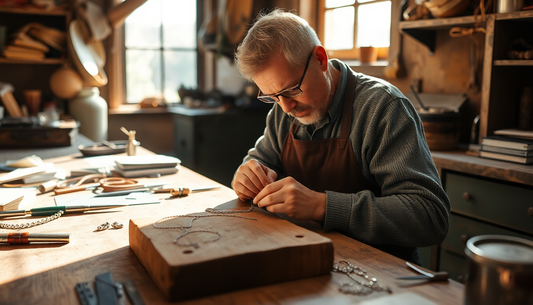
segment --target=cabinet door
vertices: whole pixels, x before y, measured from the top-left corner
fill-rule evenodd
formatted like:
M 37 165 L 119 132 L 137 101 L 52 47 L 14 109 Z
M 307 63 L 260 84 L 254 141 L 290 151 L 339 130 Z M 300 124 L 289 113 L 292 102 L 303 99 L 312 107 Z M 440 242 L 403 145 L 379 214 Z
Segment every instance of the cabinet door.
M 448 272 L 451 279 L 455 280 L 459 282 L 464 283 L 465 278 L 467 271 L 467 260 L 465 256 L 462 256 L 444 249 L 441 249 L 440 255 L 440 259 L 439 270 Z
M 447 172 L 445 178 L 446 184 L 445 188 L 451 202 L 452 211 L 464 215 L 479 219 L 502 226 L 518 230 L 529 234 L 533 234 L 533 217 L 529 215 L 533 204 L 533 189 L 495 182 L 465 175 Z
M 182 161 L 182 165 L 196 171 L 195 167 L 194 136 L 195 129 L 194 126 L 194 118 L 177 114 L 173 114 L 174 138 L 174 152 L 177 157 Z
M 452 213 L 450 217 L 449 225 L 450 223 L 449 231 L 444 241 L 442 242 L 441 247 L 442 248 L 460 255 L 464 255 L 465 254 L 464 250 L 468 239 L 480 235 L 502 235 L 513 236 L 533 240 L 533 236 L 516 233 L 515 231 L 509 230 L 480 221 Z

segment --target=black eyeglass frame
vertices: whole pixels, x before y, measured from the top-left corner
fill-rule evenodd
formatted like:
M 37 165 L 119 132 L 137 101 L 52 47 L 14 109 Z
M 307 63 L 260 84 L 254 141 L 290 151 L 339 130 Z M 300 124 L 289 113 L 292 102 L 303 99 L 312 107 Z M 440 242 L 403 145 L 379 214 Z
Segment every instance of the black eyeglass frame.
M 259 90 L 257 97 L 257 99 L 265 103 L 269 103 L 270 104 L 274 103 L 279 102 L 279 100 L 278 96 L 283 96 L 289 98 L 293 98 L 299 96 L 303 94 L 303 90 L 301 88 L 302 83 L 309 65 L 313 53 L 312 51 L 308 58 L 303 74 L 298 84 L 295 86 L 288 88 L 282 90 L 275 94 L 271 95 L 261 95 L 262 93 L 260 89 Z M 289 95 L 284 95 L 284 93 L 290 91 L 295 90 L 298 89 L 300 93 Z

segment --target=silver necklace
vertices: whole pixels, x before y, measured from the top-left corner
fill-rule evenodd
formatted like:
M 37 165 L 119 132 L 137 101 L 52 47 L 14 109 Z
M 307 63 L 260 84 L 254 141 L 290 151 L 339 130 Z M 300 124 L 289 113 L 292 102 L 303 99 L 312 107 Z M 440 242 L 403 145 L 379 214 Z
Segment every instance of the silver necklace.
M 199 243 L 195 242 L 192 242 L 188 244 L 180 244 L 179 241 L 182 237 L 195 233 L 208 233 L 218 235 L 215 239 L 202 242 L 204 243 L 209 243 L 214 242 L 220 239 L 222 237 L 221 236 L 218 232 L 214 231 L 204 230 L 195 230 L 193 231 L 185 231 L 185 233 L 175 238 L 173 242 L 174 243 L 180 246 L 185 247 L 190 247 L 199 248 Z
M 339 285 L 339 291 L 343 293 L 349 294 L 360 295 L 367 295 L 375 291 L 377 292 L 382 291 L 387 291 L 388 293 L 392 293 L 392 289 L 388 286 L 380 286 L 376 278 L 370 278 L 367 273 L 366 270 L 356 266 L 345 260 L 343 260 L 333 264 L 333 271 L 336 272 L 345 273 L 354 282 L 344 282 Z M 364 278 L 364 280 L 360 280 L 355 277 L 356 275 L 360 277 Z
M 64 212 L 63 210 L 59 210 L 58 212 L 52 215 L 42 219 L 31 222 L 16 224 L 12 224 L 1 222 L 0 223 L 0 228 L 7 229 L 11 229 L 15 230 L 29 228 L 44 224 L 59 218 Z
M 253 208 L 253 203 L 250 207 L 248 210 L 218 210 L 211 208 L 206 209 L 205 211 L 212 214 L 206 215 L 175 215 L 164 217 L 158 220 L 153 223 L 153 227 L 157 229 L 186 229 L 192 228 L 193 222 L 199 218 L 216 217 L 231 217 L 252 220 L 257 220 L 257 218 L 247 217 L 232 214 L 237 213 L 247 213 L 252 212 Z M 185 236 L 194 233 L 208 233 L 218 235 L 215 239 L 203 242 L 203 243 L 214 242 L 220 239 L 221 235 L 216 231 L 203 230 L 187 231 L 184 233 L 176 237 L 173 242 L 178 246 L 199 248 L 199 243 L 193 242 L 186 244 L 179 243 L 179 240 Z M 161 221 L 169 219 L 174 219 L 177 218 L 191 218 L 189 225 L 185 226 L 160 226 L 158 225 Z
M 257 220 L 257 218 L 246 217 L 237 215 L 225 214 L 216 214 L 214 215 L 175 215 L 164 217 L 160 219 L 153 223 L 153 227 L 159 229 L 187 229 L 192 228 L 193 222 L 198 219 L 200 218 L 215 217 L 232 217 L 245 219 L 252 220 Z M 191 218 L 189 225 L 185 226 L 160 226 L 158 225 L 161 221 L 169 219 L 173 219 L 176 218 Z

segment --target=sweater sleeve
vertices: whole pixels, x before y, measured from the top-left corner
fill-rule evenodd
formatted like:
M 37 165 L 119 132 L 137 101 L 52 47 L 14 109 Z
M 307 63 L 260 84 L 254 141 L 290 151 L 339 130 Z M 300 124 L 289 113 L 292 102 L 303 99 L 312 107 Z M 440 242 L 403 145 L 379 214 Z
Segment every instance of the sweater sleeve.
M 273 108 L 268 114 L 266 120 L 266 126 L 264 134 L 257 140 L 253 148 L 250 149 L 244 158 L 243 163 L 248 161 L 254 159 L 260 162 L 277 173 L 278 180 L 283 177 L 283 167 L 281 161 L 281 151 L 286 131 L 280 134 L 280 130 L 285 130 L 288 128 L 286 123 L 283 122 L 283 112 L 278 105 L 274 104 Z
M 369 190 L 362 191 L 354 194 L 349 194 L 327 191 L 326 213 L 323 225 L 325 230 L 335 230 L 369 244 L 391 244 L 407 247 L 417 247 L 439 244 L 445 237 L 448 230 L 448 219 L 450 208 L 449 200 L 443 188 L 424 136 L 423 125 L 415 110 L 406 98 L 389 98 L 387 102 L 364 103 L 355 115 L 350 136 L 358 165 L 365 176 L 370 182 L 380 186 L 382 195 L 378 197 Z

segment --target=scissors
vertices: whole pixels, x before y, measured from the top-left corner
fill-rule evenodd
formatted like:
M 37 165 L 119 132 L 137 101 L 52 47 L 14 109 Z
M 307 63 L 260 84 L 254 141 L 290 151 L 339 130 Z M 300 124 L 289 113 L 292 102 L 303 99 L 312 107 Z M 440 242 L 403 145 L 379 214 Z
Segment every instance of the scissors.
M 104 192 L 111 192 L 123 190 L 134 189 L 144 187 L 144 185 L 137 182 L 138 180 L 115 177 L 109 177 L 105 174 L 92 174 L 66 180 L 59 182 L 53 192 L 57 195 L 92 189 L 102 188 Z
M 418 268 L 412 264 L 408 262 L 406 262 L 407 266 L 408 266 L 417 272 L 421 274 L 417 275 L 411 276 L 398 277 L 395 279 L 406 280 L 418 280 L 437 281 L 447 281 L 450 275 L 446 272 L 440 272 L 432 273 L 426 272 Z

